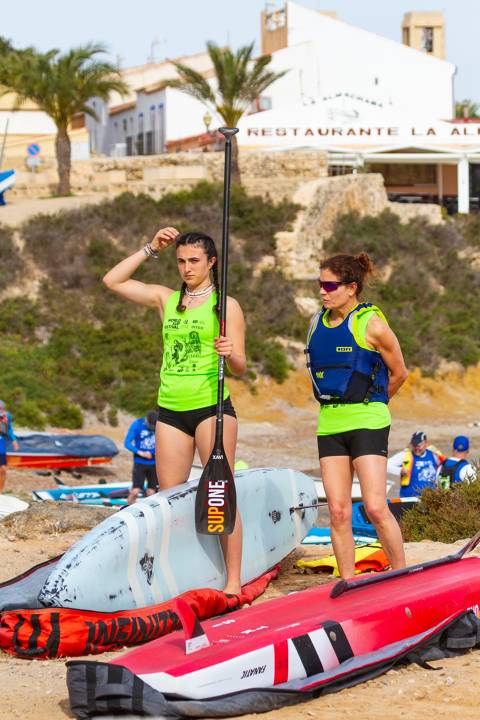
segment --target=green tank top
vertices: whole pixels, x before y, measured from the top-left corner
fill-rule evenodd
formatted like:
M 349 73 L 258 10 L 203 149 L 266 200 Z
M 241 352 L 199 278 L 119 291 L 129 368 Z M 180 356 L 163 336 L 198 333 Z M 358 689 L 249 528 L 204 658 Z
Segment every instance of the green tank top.
M 317 435 L 331 435 L 359 429 L 381 429 L 391 424 L 391 415 L 387 404 L 380 402 L 372 402 L 368 403 L 358 403 L 320 406 L 317 429 Z M 355 329 L 355 338 L 358 344 L 369 347 L 366 340 L 366 329 L 369 321 L 374 314 L 379 314 L 374 308 L 369 312 L 363 312 L 358 318 Z M 328 310 L 324 317 L 325 324 L 328 328 Z M 384 315 L 379 315 L 385 320 Z
M 172 293 L 165 304 L 163 326 L 163 358 L 160 374 L 160 384 L 158 396 L 158 405 L 174 411 L 192 410 L 213 405 L 217 403 L 218 356 L 214 348 L 214 338 L 219 335 L 219 322 L 214 308 L 217 301 L 215 293 L 200 306 L 180 312 L 176 310 L 180 297 L 180 291 Z M 225 384 L 224 400 L 230 395 Z

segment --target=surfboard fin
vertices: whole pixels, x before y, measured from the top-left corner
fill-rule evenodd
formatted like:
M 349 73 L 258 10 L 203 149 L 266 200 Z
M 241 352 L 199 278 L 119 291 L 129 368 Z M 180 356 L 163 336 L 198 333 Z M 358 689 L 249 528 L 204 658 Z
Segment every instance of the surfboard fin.
M 198 618 L 188 603 L 180 597 L 176 601 L 176 610 L 183 628 L 185 636 L 185 651 L 187 655 L 195 652 L 210 646 L 210 642 Z

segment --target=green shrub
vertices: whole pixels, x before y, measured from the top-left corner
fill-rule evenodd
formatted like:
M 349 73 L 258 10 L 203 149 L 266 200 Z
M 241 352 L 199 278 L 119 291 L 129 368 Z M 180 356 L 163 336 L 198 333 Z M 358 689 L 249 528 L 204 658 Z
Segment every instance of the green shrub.
M 0 291 L 14 284 L 20 275 L 23 265 L 22 259 L 18 249 L 13 240 L 13 231 L 8 227 L 0 225 Z
M 473 535 L 480 529 L 480 479 L 470 483 L 457 483 L 450 490 L 432 489 L 425 489 L 417 505 L 403 515 L 401 524 L 403 534 L 405 541 L 420 541 L 426 539 L 434 541 L 450 543 Z
M 12 403 L 10 407 L 14 408 L 14 423 L 27 428 L 39 430 L 44 430 L 46 426 L 47 422 L 46 416 L 41 410 L 36 402 L 23 398 Z
M 58 428 L 79 429 L 83 427 L 83 415 L 79 407 L 69 402 L 63 397 L 59 397 L 49 405 L 47 414 L 48 424 Z

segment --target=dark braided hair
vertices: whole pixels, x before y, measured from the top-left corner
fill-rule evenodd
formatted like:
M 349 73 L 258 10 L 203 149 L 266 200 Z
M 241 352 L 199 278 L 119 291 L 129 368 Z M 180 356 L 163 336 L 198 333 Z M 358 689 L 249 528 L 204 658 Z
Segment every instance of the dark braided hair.
M 215 262 L 212 267 L 213 282 L 217 297 L 217 302 L 214 310 L 218 316 L 220 312 L 220 291 L 218 273 L 218 253 L 213 239 L 207 234 L 200 232 L 185 232 L 178 236 L 175 244 L 176 248 L 187 245 L 200 245 L 206 253 L 208 260 L 215 259 Z M 182 303 L 183 297 L 187 288 L 187 284 L 183 282 L 181 287 L 179 300 L 176 310 L 181 313 L 185 311 L 186 307 Z

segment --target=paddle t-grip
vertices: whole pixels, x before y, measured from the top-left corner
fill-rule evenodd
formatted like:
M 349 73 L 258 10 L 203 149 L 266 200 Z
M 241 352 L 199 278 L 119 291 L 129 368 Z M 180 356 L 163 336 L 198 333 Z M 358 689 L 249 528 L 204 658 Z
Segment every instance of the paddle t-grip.
M 227 140 L 231 139 L 235 134 L 239 132 L 239 128 L 232 128 L 223 127 L 219 128 L 219 131 L 225 138 Z

